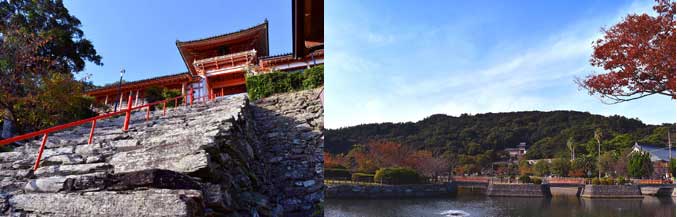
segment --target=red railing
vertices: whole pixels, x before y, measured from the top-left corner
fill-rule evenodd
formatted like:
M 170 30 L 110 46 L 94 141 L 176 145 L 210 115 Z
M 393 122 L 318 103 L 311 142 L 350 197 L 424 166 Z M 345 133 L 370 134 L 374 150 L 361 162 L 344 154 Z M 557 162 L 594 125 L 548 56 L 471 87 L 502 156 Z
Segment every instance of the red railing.
M 549 178 L 545 178 L 545 180 L 547 183 L 554 184 L 585 184 L 585 179 L 583 178 L 563 177 L 547 177 Z
M 127 109 L 109 113 L 108 113 L 93 117 L 60 125 L 45 129 L 17 136 L 8 139 L 0 140 L 0 147 L 12 143 L 28 139 L 42 135 L 43 137 L 41 143 L 33 169 L 37 170 L 39 167 L 41 159 L 45 146 L 49 134 L 54 132 L 63 130 L 88 123 L 92 124 L 88 140 L 88 144 L 92 143 L 97 121 L 103 119 L 107 119 L 124 113 L 125 115 L 124 123 L 122 128 L 123 132 L 128 130 L 131 117 L 131 113 L 135 110 L 140 110 L 146 107 L 146 121 L 150 120 L 150 112 L 151 106 L 162 104 L 163 112 L 164 117 L 166 114 L 166 108 L 168 102 L 174 101 L 175 107 L 178 107 L 178 99 L 183 98 L 184 106 L 191 106 L 195 103 L 201 101 L 205 103 L 209 100 L 214 100 L 213 95 L 194 98 L 194 91 L 191 87 L 190 94 L 176 97 L 164 100 L 133 107 L 132 104 L 132 96 L 130 95 L 127 102 Z
M 633 182 L 640 185 L 653 185 L 666 184 L 670 184 L 669 180 L 655 179 L 634 179 Z
M 488 183 L 491 178 L 490 177 L 478 176 L 453 176 L 452 179 L 456 182 L 469 182 L 484 183 Z

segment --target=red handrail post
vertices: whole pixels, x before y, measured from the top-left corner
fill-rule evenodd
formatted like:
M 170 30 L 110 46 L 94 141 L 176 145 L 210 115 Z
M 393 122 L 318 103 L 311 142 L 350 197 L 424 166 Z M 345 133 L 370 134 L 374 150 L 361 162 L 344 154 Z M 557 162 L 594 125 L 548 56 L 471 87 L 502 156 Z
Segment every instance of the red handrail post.
M 167 115 L 166 114 L 166 103 L 167 105 L 166 99 L 163 104 L 163 116 Z
M 48 135 L 46 132 L 43 137 L 42 141 L 38 154 L 34 167 L 34 171 L 38 169 L 40 162 L 44 149 L 48 136 Z
M 96 120 L 93 120 L 92 122 L 92 126 L 90 132 L 89 138 L 88 140 L 88 144 L 92 144 L 93 136 L 95 130 L 96 124 Z
M 132 98 L 131 94 L 128 99 L 128 105 L 125 118 L 123 127 L 123 131 L 128 131 L 129 126 L 129 122 L 131 117 L 132 103 L 131 104 Z

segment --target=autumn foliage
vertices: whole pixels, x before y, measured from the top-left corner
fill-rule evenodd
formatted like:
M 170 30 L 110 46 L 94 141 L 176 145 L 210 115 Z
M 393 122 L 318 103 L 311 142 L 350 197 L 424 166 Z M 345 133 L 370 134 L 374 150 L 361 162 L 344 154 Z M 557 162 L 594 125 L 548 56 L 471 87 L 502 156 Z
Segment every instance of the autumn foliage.
M 664 0 L 656 0 L 657 4 L 652 8 L 657 12 L 657 16 L 630 14 L 623 21 L 607 29 L 603 29 L 605 36 L 593 42 L 594 52 L 590 60 L 591 65 L 605 69 L 605 73 L 601 74 L 590 75 L 584 79 L 576 81 L 580 86 L 588 90 L 591 95 L 600 95 L 605 102 L 616 103 L 632 100 L 656 94 L 668 96 L 675 100 L 675 62 L 676 58 L 675 51 L 675 2 Z
M 450 170 L 446 159 L 440 157 L 434 156 L 431 151 L 421 150 L 413 150 L 398 143 L 387 141 L 372 141 L 364 145 L 357 145 L 345 156 L 341 154 L 333 155 L 325 152 L 324 157 L 324 162 L 325 168 L 338 168 L 345 167 L 357 172 L 373 173 L 380 168 L 401 167 L 411 168 L 424 175 L 429 176 Z

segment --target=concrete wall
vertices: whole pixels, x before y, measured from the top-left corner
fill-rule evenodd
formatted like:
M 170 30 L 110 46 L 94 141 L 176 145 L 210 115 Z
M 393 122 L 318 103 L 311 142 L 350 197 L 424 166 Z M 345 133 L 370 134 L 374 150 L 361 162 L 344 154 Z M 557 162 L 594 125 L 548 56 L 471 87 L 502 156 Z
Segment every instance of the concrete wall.
M 385 186 L 376 185 L 372 186 L 346 185 L 340 185 L 330 186 L 325 190 L 325 198 L 342 198 L 346 199 L 357 198 L 405 198 L 428 197 L 453 197 L 456 193 L 456 186 L 453 184 L 429 184 L 425 185 L 393 185 Z

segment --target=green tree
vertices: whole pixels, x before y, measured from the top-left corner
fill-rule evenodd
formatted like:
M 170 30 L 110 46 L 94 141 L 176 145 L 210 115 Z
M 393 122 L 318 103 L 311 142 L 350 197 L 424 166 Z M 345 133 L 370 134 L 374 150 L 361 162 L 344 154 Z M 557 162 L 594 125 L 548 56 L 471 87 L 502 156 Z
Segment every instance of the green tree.
M 535 175 L 540 176 L 545 176 L 549 174 L 549 163 L 545 160 L 538 160 L 533 166 L 533 170 Z
M 553 159 L 551 164 L 550 165 L 550 170 L 552 175 L 560 176 L 563 177 L 568 176 L 570 167 L 569 159 L 568 161 L 566 158 L 555 158 L 557 159 Z
M 69 14 L 61 1 L 41 0 L 43 1 L 15 0 L 15 1 L 0 1 L 0 79 L 0 107 L 5 119 L 10 120 L 15 124 L 15 130 L 19 132 L 30 131 L 75 119 L 85 118 L 89 115 L 86 111 L 91 105 L 86 98 L 82 97 L 86 82 L 77 81 L 72 74 L 83 70 L 87 61 L 101 65 L 101 57 L 97 55 L 91 43 L 83 37 L 84 33 L 80 29 L 80 21 Z M 57 104 L 52 104 L 58 98 Z
M 614 172 L 614 163 L 615 165 L 617 159 L 613 152 L 604 152 L 606 153 L 602 154 L 596 165 L 598 171 L 605 174 L 609 175 L 609 173 Z
M 674 177 L 676 169 L 676 163 L 674 158 L 670 159 L 669 165 L 670 173 L 672 176 L 673 177 Z
M 598 163 L 599 163 L 601 156 L 601 142 L 603 134 L 602 130 L 600 128 L 596 128 L 594 134 L 594 138 L 596 141 L 598 146 L 597 147 L 597 159 Z M 602 177 L 601 176 L 601 171 L 598 170 L 598 178 Z
M 630 154 L 628 161 L 628 173 L 631 177 L 638 178 L 645 178 L 650 176 L 653 172 L 653 167 L 650 159 L 650 155 L 648 153 L 640 152 L 634 152 Z
M 576 147 L 577 147 L 576 145 L 573 137 L 569 137 L 569 139 L 567 141 L 567 147 L 571 153 L 571 160 L 572 160 L 576 159 L 575 155 Z

